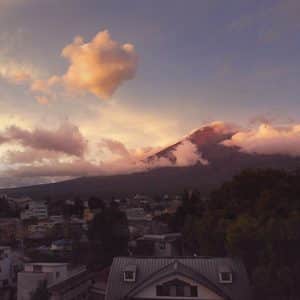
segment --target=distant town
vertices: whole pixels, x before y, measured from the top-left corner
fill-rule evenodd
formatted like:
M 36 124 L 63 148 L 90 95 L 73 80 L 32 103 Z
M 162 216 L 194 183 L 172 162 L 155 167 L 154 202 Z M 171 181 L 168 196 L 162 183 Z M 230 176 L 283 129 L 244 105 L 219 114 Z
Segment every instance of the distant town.
M 267 169 L 253 169 L 244 171 L 211 192 L 208 196 L 203 196 L 197 189 L 186 189 L 179 195 L 163 195 L 154 197 L 146 195 L 136 195 L 132 197 L 105 199 L 94 196 L 84 199 L 76 196 L 59 202 L 44 199 L 34 200 L 29 197 L 13 197 L 2 193 L 0 199 L 0 300 L 81 300 L 158 299 L 204 299 L 243 300 L 266 299 L 297 300 L 299 293 L 297 282 L 300 246 L 299 241 L 299 173 Z
M 1 208 L 0 229 L 0 298 L 4 300 L 14 299 L 19 300 L 29 300 L 46 299 L 53 300 L 64 299 L 68 300 L 91 299 L 121 299 L 125 297 L 150 299 L 170 297 L 184 297 L 204 299 L 227 299 L 221 286 L 232 293 L 231 299 L 249 299 L 245 296 L 241 297 L 248 289 L 250 298 L 250 288 L 244 265 L 240 261 L 230 258 L 199 257 L 184 246 L 181 232 L 172 232 L 168 222 L 182 205 L 182 195 L 171 196 L 165 195 L 154 199 L 146 195 L 136 195 L 131 198 L 103 200 L 93 196 L 86 200 L 78 198 L 68 199 L 54 206 L 46 200 L 33 200 L 28 197 L 16 198 L 1 194 L 0 201 Z M 187 197 L 194 197 L 190 190 Z M 137 282 L 141 287 L 132 288 Z M 157 277 L 158 282 L 151 282 Z M 234 286 L 228 290 L 229 285 Z

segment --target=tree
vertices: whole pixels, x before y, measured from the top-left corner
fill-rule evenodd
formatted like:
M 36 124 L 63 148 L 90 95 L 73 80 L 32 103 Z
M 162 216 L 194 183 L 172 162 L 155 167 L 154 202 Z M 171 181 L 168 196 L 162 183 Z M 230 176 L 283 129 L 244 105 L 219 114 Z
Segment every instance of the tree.
M 183 204 L 177 211 L 171 222 L 172 228 L 182 229 L 184 240 L 190 252 L 200 255 L 225 256 L 238 256 L 242 258 L 252 279 L 255 290 L 255 299 L 263 300 L 280 299 L 285 300 L 300 299 L 299 271 L 300 265 L 300 184 L 300 172 L 288 172 L 280 170 L 269 170 L 258 169 L 243 171 L 231 180 L 223 184 L 212 192 L 209 199 L 204 204 L 198 194 L 185 191 L 183 197 Z
M 90 225 L 88 231 L 88 236 L 91 243 L 91 254 L 93 262 L 101 263 L 107 265 L 111 263 L 114 256 L 128 255 L 128 244 L 129 234 L 128 223 L 126 215 L 118 209 L 118 207 L 112 205 L 108 208 L 106 208 L 95 216 Z

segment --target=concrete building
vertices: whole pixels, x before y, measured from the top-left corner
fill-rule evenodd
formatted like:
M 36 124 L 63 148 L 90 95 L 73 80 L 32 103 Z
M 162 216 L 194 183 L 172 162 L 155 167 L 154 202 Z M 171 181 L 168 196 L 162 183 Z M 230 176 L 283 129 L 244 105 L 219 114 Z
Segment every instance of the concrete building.
M 48 216 L 48 208 L 46 203 L 44 202 L 30 201 L 26 207 L 21 211 L 20 217 L 22 220 L 31 219 L 29 218 L 46 219 Z
M 9 288 L 16 287 L 17 279 L 17 272 L 22 269 L 23 264 L 22 259 L 22 253 L 15 251 L 13 251 L 11 247 L 7 246 L 0 246 L 0 290 L 5 290 Z M 2 299 L 1 296 L 0 299 Z
M 18 273 L 18 285 L 17 300 L 30 300 L 32 294 L 42 282 L 46 282 L 47 288 L 50 294 L 50 300 L 64 300 L 87 299 L 89 287 L 91 285 L 86 268 L 85 266 L 73 267 L 66 263 L 29 263 L 24 265 L 24 271 Z
M 24 233 L 22 223 L 18 218 L 0 218 L 0 230 L 1 234 L 0 236 L 0 240 L 2 244 L 8 244 L 13 242 L 17 240 L 22 240 L 23 238 Z
M 0 247 L 0 289 L 8 287 L 13 285 L 13 265 L 12 252 L 10 247 L 2 247 L 4 246 Z
M 137 255 L 142 255 L 159 257 L 163 257 L 178 256 L 183 254 L 182 248 L 181 237 L 182 237 L 180 233 L 168 233 L 164 234 L 147 234 L 141 237 L 136 240 L 136 246 L 135 253 Z
M 111 267 L 106 292 L 105 300 L 116 300 L 125 299 L 132 300 L 136 299 L 151 300 L 195 299 L 200 300 L 248 300 L 252 299 L 250 286 L 247 274 L 243 264 L 239 259 L 224 258 L 189 257 L 173 258 L 149 258 L 119 257 L 114 259 L 113 263 Z

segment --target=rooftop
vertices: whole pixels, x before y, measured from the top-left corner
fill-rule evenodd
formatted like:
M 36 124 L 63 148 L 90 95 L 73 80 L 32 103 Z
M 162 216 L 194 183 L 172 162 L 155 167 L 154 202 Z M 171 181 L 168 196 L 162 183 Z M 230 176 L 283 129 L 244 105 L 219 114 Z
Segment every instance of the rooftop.
M 230 258 L 208 257 L 116 257 L 112 264 L 108 282 L 106 300 L 112 300 L 121 299 L 127 296 L 136 290 L 146 286 L 147 284 L 154 283 L 160 279 L 170 275 L 181 275 L 191 277 L 200 283 L 204 282 L 206 286 L 210 286 L 224 295 L 231 300 L 247 300 L 251 299 L 251 292 L 247 274 L 243 263 L 238 259 Z M 219 271 L 225 268 L 232 270 L 234 278 L 232 284 L 222 284 L 219 280 Z M 137 274 L 135 282 L 123 282 L 122 275 L 128 266 L 135 265 Z

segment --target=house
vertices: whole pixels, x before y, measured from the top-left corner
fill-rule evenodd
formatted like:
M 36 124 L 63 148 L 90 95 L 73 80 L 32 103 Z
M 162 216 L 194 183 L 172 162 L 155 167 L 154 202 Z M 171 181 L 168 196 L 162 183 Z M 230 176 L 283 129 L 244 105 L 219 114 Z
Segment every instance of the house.
M 0 231 L 1 233 L 0 238 L 0 242 L 3 244 L 8 244 L 13 242 L 17 240 L 22 240 L 23 238 L 24 233 L 22 223 L 18 218 L 0 218 Z
M 91 283 L 88 273 L 85 266 L 80 266 L 74 267 L 66 263 L 27 263 L 24 267 L 24 271 L 18 273 L 17 300 L 30 300 L 33 293 L 42 282 L 46 282 L 47 289 L 50 294 L 50 300 L 58 300 L 87 299 L 89 290 Z
M 9 246 L 0 246 L 0 290 L 15 286 L 16 282 L 16 277 L 17 271 L 21 269 L 22 268 L 22 264 L 21 260 L 20 260 Z
M 12 273 L 12 268 L 13 264 L 12 259 L 12 255 L 11 248 L 9 247 L 2 247 L 4 246 L 0 247 L 0 289 L 7 287 L 12 286 L 12 280 L 13 282 Z
M 137 239 L 136 242 L 135 255 L 142 255 L 160 257 L 164 257 L 177 256 L 182 254 L 182 250 L 181 235 L 180 233 L 168 233 L 164 234 L 147 234 Z
M 146 258 L 124 257 L 119 257 L 114 259 L 113 263 L 111 267 L 106 292 L 105 300 L 114 300 L 125 299 L 129 300 L 178 299 L 225 300 L 248 300 L 252 299 L 250 286 L 245 268 L 243 264 L 239 259 L 227 258 L 191 257 L 171 258 Z
M 20 216 L 21 220 L 32 219 L 30 218 L 44 219 L 48 218 L 48 208 L 46 203 L 45 202 L 31 201 L 30 201 L 26 207 L 22 210 Z

